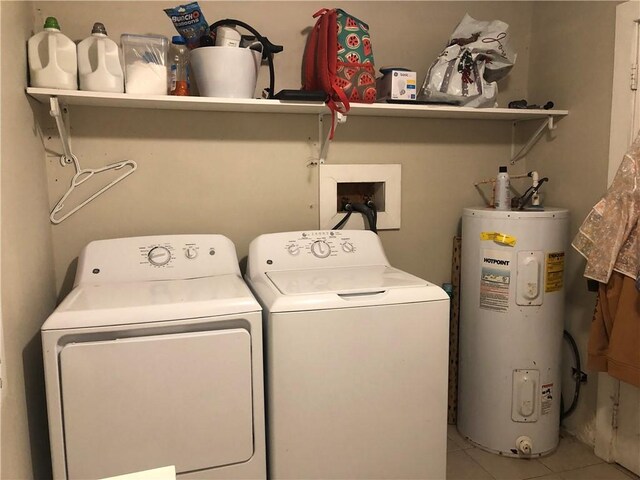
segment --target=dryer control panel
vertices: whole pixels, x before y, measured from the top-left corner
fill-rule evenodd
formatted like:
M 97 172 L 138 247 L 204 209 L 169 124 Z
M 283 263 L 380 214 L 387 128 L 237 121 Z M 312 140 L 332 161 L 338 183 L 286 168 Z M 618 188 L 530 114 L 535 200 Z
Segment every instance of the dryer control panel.
M 247 274 L 251 276 L 252 272 L 340 266 L 383 265 L 389 265 L 378 236 L 374 232 L 358 230 L 322 230 L 318 231 L 289 232 L 261 235 L 250 244 Z
M 97 284 L 119 282 L 174 280 L 228 274 L 240 274 L 235 247 L 229 239 L 221 235 L 168 235 L 162 236 L 136 237 L 96 241 L 86 246 L 79 258 L 74 286 L 85 283 Z

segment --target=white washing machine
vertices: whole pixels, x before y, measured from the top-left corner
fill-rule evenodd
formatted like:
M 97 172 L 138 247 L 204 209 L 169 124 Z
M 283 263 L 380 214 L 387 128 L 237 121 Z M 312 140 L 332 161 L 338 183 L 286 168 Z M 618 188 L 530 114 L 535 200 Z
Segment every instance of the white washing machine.
M 268 471 L 271 479 L 443 479 L 446 472 L 446 444 L 449 298 L 441 288 L 390 266 L 378 236 L 368 231 L 309 231 L 262 235 L 251 242 L 246 278 L 263 307 L 265 337 Z
M 74 288 L 42 327 L 49 425 L 54 479 L 95 479 L 175 464 L 179 478 L 234 479 L 266 478 L 261 317 L 261 309 L 240 276 L 235 249 L 231 241 L 222 235 L 176 235 L 105 240 L 90 243 L 80 255 Z

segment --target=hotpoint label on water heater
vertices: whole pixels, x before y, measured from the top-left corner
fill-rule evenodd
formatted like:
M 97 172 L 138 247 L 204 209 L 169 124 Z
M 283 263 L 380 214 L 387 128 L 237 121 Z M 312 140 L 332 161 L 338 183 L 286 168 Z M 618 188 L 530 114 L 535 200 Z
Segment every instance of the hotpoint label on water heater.
M 545 292 L 548 293 L 562 290 L 563 286 L 564 264 L 565 252 L 553 252 L 546 255 L 545 282 Z
M 553 400 L 553 382 L 548 384 L 543 384 L 541 387 L 541 415 L 546 415 L 551 413 L 551 411 Z
M 481 262 L 480 297 L 480 308 L 500 312 L 507 312 L 509 305 L 509 292 L 511 276 L 511 253 L 503 251 L 486 249 L 482 251 Z

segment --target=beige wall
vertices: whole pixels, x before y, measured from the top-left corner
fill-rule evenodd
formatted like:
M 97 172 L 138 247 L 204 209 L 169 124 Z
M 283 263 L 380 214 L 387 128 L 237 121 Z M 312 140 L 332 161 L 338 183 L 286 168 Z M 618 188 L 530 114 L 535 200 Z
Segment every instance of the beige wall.
M 591 208 L 606 191 L 612 87 L 615 14 L 616 2 L 535 2 L 533 14 L 529 93 L 531 99 L 543 103 L 551 98 L 559 106 L 570 108 L 570 115 L 561 121 L 552 142 L 540 141 L 527 159 L 527 168 L 537 170 L 551 180 L 544 188 L 548 203 L 569 208 L 571 212 L 571 239 L 575 236 L 578 228 Z M 583 258 L 575 250 L 570 249 L 567 265 L 567 304 L 565 326 L 577 341 L 585 370 L 587 339 L 595 302 L 595 294 L 587 292 Z M 597 380 L 597 374 L 590 372 L 588 383 L 583 387 L 578 408 L 564 423 L 567 428 L 589 443 L 593 443 Z M 565 376 L 565 398 L 572 399 L 573 385 Z
M 246 255 L 250 239 L 263 232 L 318 228 L 317 168 L 307 165 L 317 152 L 317 120 L 311 116 L 208 113 L 72 108 L 73 146 L 83 166 L 97 166 L 127 158 L 137 161 L 140 169 L 121 184 L 53 230 L 58 293 L 67 293 L 72 275 L 72 262 L 87 241 L 118 236 L 186 232 L 216 232 L 226 234 L 236 243 L 240 257 Z M 461 207 L 482 202 L 472 183 L 493 174 L 509 155 L 511 135 L 509 122 L 451 122 L 405 119 L 373 119 L 353 117 L 340 127 L 330 153 L 329 163 L 401 163 L 403 168 L 402 199 L 402 230 L 381 234 L 392 263 L 439 283 L 450 279 L 450 238 L 457 232 Z M 421 82 L 427 68 L 465 12 L 482 19 L 501 18 L 511 25 L 519 58 L 512 75 L 503 83 L 502 101 L 524 97 L 527 87 L 531 5 L 527 3 L 482 2 L 351 2 L 341 5 L 370 24 L 377 65 L 401 64 L 416 69 Z M 285 44 L 284 52 L 276 56 L 277 88 L 297 88 L 300 84 L 300 68 L 307 28 L 313 24 L 312 14 L 325 4 L 306 2 L 200 2 L 209 22 L 230 16 L 247 21 L 275 42 Z M 163 10 L 173 2 L 126 3 L 36 2 L 40 20 L 48 15 L 56 15 L 65 33 L 75 40 L 85 37 L 94 21 L 104 21 L 111 37 L 117 40 L 122 32 L 155 32 L 170 36 L 174 30 Z M 60 167 L 54 155 L 47 160 L 51 206 L 63 194 L 73 171 Z M 59 153 L 59 143 L 55 138 L 47 146 Z M 43 118 L 42 122 L 52 128 L 52 120 Z M 267 71 L 263 66 L 262 81 L 266 81 Z
M 36 130 L 32 109 L 24 93 L 26 64 L 23 46 L 32 32 L 32 4 L 28 2 L 3 2 L 2 7 L 2 70 L 1 79 L 2 109 L 1 181 L 2 249 L 2 315 L 4 334 L 6 376 L 3 381 L 1 449 L 2 461 L 1 478 L 7 479 L 48 478 L 50 471 L 41 348 L 39 328 L 55 305 L 51 228 L 47 218 L 47 184 L 43 147 Z

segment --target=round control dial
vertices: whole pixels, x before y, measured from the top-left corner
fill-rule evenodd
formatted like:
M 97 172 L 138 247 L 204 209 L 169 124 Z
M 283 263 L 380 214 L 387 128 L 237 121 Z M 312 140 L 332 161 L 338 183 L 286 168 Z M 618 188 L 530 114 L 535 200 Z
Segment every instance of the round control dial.
M 192 246 L 189 246 L 185 248 L 184 252 L 187 259 L 194 259 L 198 256 L 198 252 L 196 248 Z
M 298 255 L 300 251 L 300 246 L 296 244 L 291 244 L 287 246 L 287 250 L 289 254 L 294 255 Z
M 342 243 L 342 248 L 346 253 L 350 253 L 354 252 L 354 246 L 351 242 L 345 241 L 346 242 Z
M 331 253 L 331 249 L 327 242 L 323 240 L 317 240 L 311 244 L 311 250 L 312 254 L 318 258 L 327 258 Z
M 162 266 L 167 264 L 171 259 L 171 253 L 169 249 L 165 247 L 159 246 L 151 249 L 148 254 L 148 259 L 151 264 L 155 266 Z

